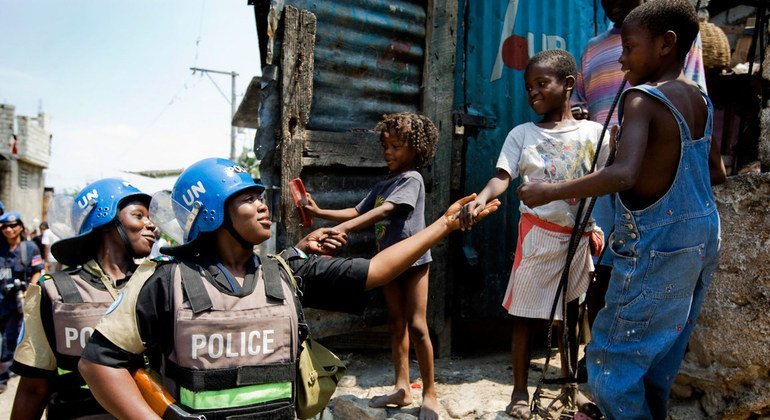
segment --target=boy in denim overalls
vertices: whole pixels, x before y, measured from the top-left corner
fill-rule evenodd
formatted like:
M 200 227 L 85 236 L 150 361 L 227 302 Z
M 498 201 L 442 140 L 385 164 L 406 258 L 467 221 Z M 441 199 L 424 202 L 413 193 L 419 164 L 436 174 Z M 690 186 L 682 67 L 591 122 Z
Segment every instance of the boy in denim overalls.
M 724 182 L 725 172 L 718 149 L 711 144 L 713 107 L 708 97 L 682 74 L 683 60 L 698 32 L 698 22 L 694 8 L 685 0 L 659 0 L 645 3 L 632 11 L 624 20 L 622 30 L 623 51 L 620 62 L 632 87 L 620 99 L 619 120 L 621 124 L 614 164 L 582 178 L 560 184 L 526 183 L 519 188 L 519 198 L 531 208 L 557 199 L 590 197 L 616 192 L 615 230 L 609 246 L 615 260 L 604 310 L 600 311 L 593 326 L 592 341 L 587 348 L 589 385 L 597 402 L 608 418 L 639 419 L 665 419 L 669 393 L 685 351 L 689 337 L 718 262 L 719 240 L 719 218 L 710 186 Z

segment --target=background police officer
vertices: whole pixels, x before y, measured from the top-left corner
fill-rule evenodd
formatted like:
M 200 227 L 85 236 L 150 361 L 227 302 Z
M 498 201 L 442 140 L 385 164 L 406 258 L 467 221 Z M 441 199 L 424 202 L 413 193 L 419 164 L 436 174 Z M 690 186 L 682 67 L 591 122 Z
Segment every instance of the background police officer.
M 0 392 L 5 391 L 10 372 L 8 368 L 15 352 L 22 316 L 22 300 L 24 291 L 30 283 L 36 284 L 44 267 L 44 263 L 38 247 L 31 241 L 23 240 L 24 226 L 19 212 L 9 212 L 0 215 L 0 229 L 2 233 L 0 240 L 0 325 L 2 354 L 0 358 Z
M 65 271 L 44 276 L 38 285 L 31 285 L 26 297 L 24 329 L 11 369 L 21 376 L 14 402 L 12 419 L 39 419 L 47 405 L 49 419 L 93 417 L 106 414 L 87 389 L 76 368 L 83 349 L 99 318 L 113 302 L 137 266 L 134 259 L 146 257 L 155 241 L 156 229 L 149 219 L 149 203 L 151 198 L 124 180 L 116 179 L 103 179 L 86 186 L 75 198 L 57 197 L 49 210 L 50 223 L 64 238 L 52 245 L 51 251 L 57 259 L 70 268 Z

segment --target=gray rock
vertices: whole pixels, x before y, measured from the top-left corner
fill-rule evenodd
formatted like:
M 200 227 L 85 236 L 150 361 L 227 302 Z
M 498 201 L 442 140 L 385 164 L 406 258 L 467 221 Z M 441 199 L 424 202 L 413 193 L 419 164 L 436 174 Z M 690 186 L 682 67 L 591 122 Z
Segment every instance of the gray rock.
M 351 395 L 344 395 L 334 399 L 331 409 L 335 419 L 346 420 L 384 420 L 388 417 L 386 410 L 381 408 L 372 408 L 368 406 L 368 400 Z
M 689 349 L 677 378 L 677 389 L 681 391 L 689 388 L 693 395 L 702 395 L 699 402 L 708 416 L 740 419 L 747 418 L 770 407 L 770 310 L 770 238 L 770 173 L 732 176 L 725 184 L 714 188 L 722 223 L 722 247 L 720 265 L 712 283 L 689 345 Z
M 760 113 L 760 135 L 758 141 L 758 155 L 760 161 L 765 168 L 770 167 L 770 108 L 764 108 Z M 769 61 L 770 57 L 768 57 Z
M 357 385 L 357 379 L 355 376 L 351 375 L 345 375 L 340 379 L 338 383 L 338 387 L 353 387 Z
M 458 399 L 454 398 L 448 398 L 441 401 L 441 405 L 445 408 L 448 414 L 451 418 L 460 419 L 469 416 L 475 412 L 475 407 L 471 403 L 472 399 L 469 398 L 458 401 Z

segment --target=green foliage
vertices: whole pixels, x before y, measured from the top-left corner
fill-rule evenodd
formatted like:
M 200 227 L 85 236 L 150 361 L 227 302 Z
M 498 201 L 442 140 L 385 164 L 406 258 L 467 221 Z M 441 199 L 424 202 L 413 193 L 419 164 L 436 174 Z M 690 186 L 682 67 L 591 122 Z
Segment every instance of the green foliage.
M 257 159 L 255 154 L 250 148 L 244 147 L 241 153 L 237 159 L 237 163 L 249 172 L 249 173 L 254 180 L 260 180 L 260 175 L 259 167 L 261 160 Z

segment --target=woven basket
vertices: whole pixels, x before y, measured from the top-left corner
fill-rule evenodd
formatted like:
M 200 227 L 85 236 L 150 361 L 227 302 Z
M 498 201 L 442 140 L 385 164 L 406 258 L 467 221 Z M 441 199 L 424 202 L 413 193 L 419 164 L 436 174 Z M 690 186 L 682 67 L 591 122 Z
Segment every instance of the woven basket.
M 713 68 L 720 69 L 729 67 L 731 54 L 729 42 L 724 32 L 717 25 L 707 22 L 700 22 L 699 24 L 703 50 L 703 62 L 705 68 Z

